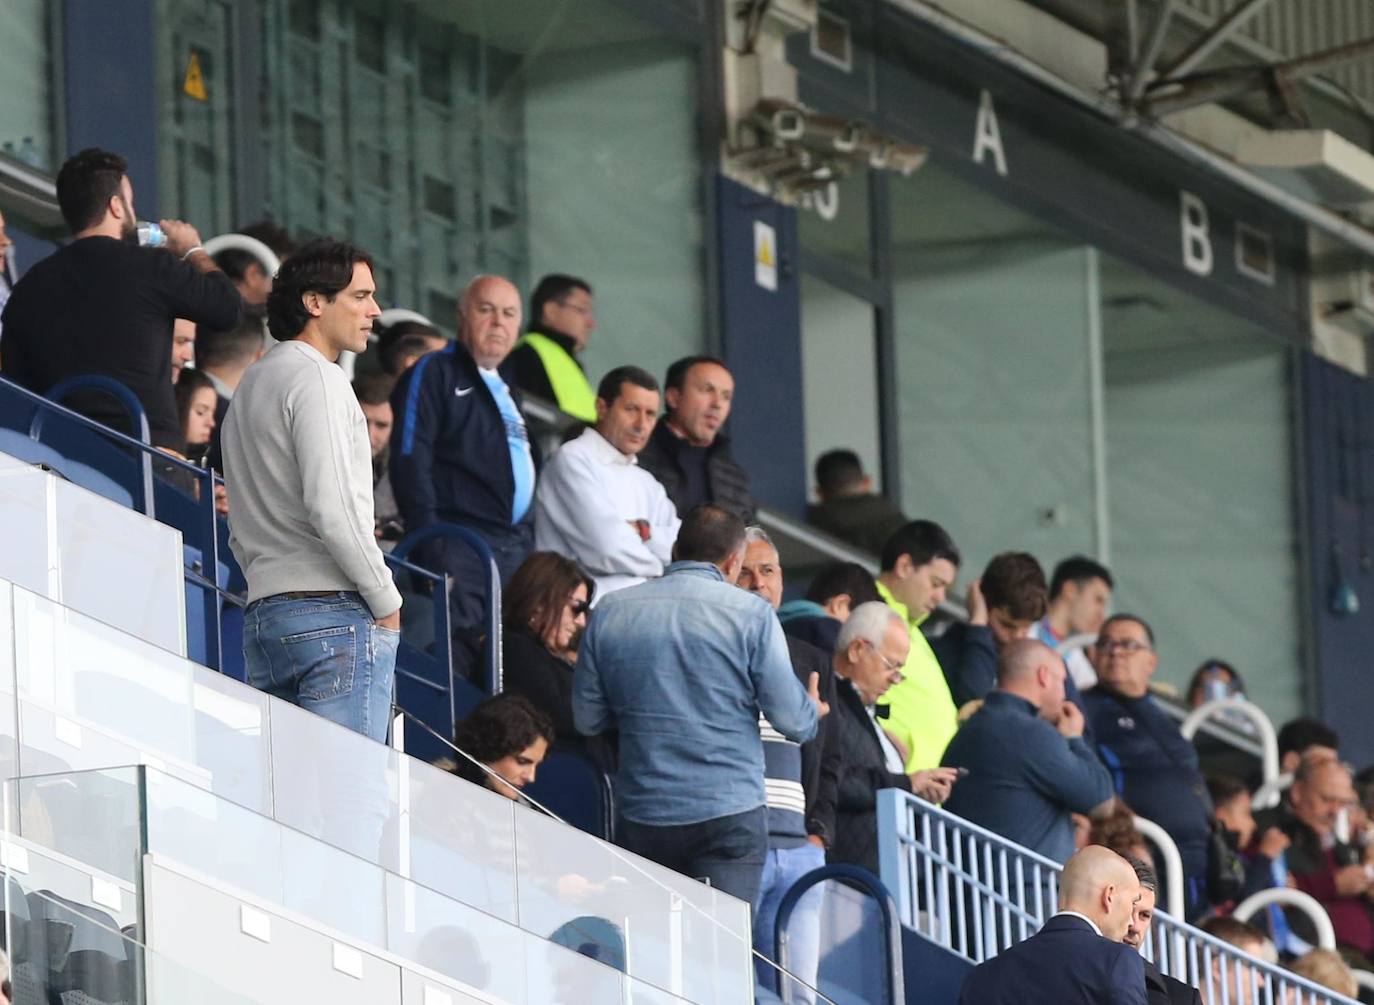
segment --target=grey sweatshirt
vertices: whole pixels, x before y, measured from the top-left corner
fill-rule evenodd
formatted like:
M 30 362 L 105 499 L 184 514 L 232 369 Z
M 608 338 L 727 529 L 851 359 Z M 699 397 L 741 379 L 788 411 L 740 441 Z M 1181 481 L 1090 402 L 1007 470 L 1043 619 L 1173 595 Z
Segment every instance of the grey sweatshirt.
M 278 343 L 243 375 L 226 416 L 222 438 L 225 481 L 229 498 L 230 545 L 247 578 L 249 602 L 286 591 L 358 591 L 377 619 L 398 611 L 402 602 L 375 538 L 370 447 L 365 418 L 343 371 L 303 341 Z

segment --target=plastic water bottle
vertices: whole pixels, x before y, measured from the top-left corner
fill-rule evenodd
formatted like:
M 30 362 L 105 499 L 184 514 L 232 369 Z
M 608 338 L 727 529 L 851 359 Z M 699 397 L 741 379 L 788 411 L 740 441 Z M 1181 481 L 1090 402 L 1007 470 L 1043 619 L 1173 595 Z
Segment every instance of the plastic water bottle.
M 17 154 L 19 160 L 31 167 L 42 168 L 44 159 L 31 136 L 25 136 Z
M 158 223 L 146 221 L 139 221 L 137 225 L 138 242 L 141 246 L 154 247 L 164 247 L 167 242 L 166 235 Z

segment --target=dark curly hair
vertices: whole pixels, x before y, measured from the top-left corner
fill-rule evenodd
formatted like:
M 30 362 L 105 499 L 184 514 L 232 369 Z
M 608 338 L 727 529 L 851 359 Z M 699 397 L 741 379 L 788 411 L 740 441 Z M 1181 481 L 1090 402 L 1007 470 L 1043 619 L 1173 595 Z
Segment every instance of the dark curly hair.
M 555 739 L 553 725 L 549 718 L 524 697 L 513 693 L 502 693 L 478 704 L 467 717 L 459 723 L 455 731 L 455 746 L 483 765 L 490 765 L 506 757 L 523 751 L 541 737 L 551 745 Z M 486 773 L 464 758 L 456 764 L 445 765 L 454 773 L 477 784 L 486 784 Z
M 309 292 L 323 293 L 329 301 L 351 284 L 355 266 L 360 263 L 372 268 L 373 260 L 366 252 L 352 244 L 328 238 L 322 238 L 310 242 L 286 259 L 275 278 L 267 303 L 268 326 L 273 337 L 279 341 L 289 341 L 299 336 L 311 317 L 303 302 L 303 296 Z
M 121 181 L 127 174 L 127 162 L 117 154 L 97 148 L 86 148 L 70 158 L 62 165 L 56 180 L 56 190 L 59 207 L 65 222 L 73 234 L 100 223 L 104 219 L 110 200 L 121 194 Z

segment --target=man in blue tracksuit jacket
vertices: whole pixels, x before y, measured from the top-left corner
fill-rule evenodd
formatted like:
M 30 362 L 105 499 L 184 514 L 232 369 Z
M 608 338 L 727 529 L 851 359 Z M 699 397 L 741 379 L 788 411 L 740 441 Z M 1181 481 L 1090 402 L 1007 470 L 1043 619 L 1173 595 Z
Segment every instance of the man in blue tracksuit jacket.
M 537 459 L 514 393 L 497 371 L 521 333 L 522 303 L 517 287 L 500 276 L 480 276 L 469 285 L 459 301 L 459 341 L 448 348 L 422 356 L 398 382 L 390 400 L 396 417 L 390 446 L 390 471 L 393 490 L 407 531 L 412 532 L 442 521 L 459 524 L 479 532 L 492 550 L 504 583 L 533 548 L 533 500 Z M 440 539 L 418 549 L 414 556 L 419 565 L 453 576 L 451 597 L 454 635 L 472 651 L 455 653 L 455 672 L 463 673 L 477 653 L 485 612 L 482 587 L 487 572 L 472 550 L 456 539 Z

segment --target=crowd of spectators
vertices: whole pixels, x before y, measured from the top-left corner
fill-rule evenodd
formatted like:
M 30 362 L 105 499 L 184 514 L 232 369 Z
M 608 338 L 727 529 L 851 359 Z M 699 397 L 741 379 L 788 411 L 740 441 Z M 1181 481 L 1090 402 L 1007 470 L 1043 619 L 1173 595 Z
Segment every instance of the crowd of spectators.
M 453 338 L 411 311 L 385 324 L 367 252 L 326 238 L 298 247 L 270 223 L 247 228 L 284 258 L 274 277 L 253 254 L 236 249 L 207 256 L 192 225 L 164 219 L 165 247 L 141 247 L 127 167 L 116 154 L 87 149 L 62 166 L 57 196 L 74 239 L 15 281 L 0 220 L 2 376 L 42 393 L 69 376 L 100 373 L 125 383 L 145 408 L 156 447 L 222 472 L 232 548 L 248 584 L 244 655 L 251 683 L 380 740 L 386 737 L 402 600 L 382 553 L 405 534 L 454 523 L 478 534 L 503 581 L 504 693 L 480 704 L 457 729 L 455 773 L 516 799 L 555 744 L 614 776 L 620 844 L 754 904 L 757 948 L 771 956 L 775 907 L 796 878 L 829 861 L 878 869 L 877 792 L 901 788 L 1063 864 L 1066 920 L 1033 939 L 1076 946 L 1086 937 L 1138 946 L 1149 926 L 1164 864 L 1135 826 L 1137 815 L 1163 827 L 1181 854 L 1186 915 L 1235 945 L 1271 943 L 1315 977 L 1345 987 L 1339 960 L 1311 953 L 1315 935 L 1300 919 L 1270 908 L 1251 930 L 1225 915 L 1249 893 L 1287 885 L 1313 895 L 1330 914 L 1345 960 L 1374 970 L 1374 832 L 1336 736 L 1318 721 L 1296 720 L 1279 737 L 1290 786 L 1277 809 L 1252 812 L 1253 779 L 1203 770 L 1202 758 L 1158 700 L 1156 634 L 1142 615 L 1108 612 L 1117 577 L 1093 558 L 1069 556 L 1049 575 L 1030 553 L 998 552 L 964 590 L 967 617 L 930 633 L 928 621 L 955 589 L 961 549 L 938 522 L 909 518 L 877 492 L 853 450 L 830 450 L 817 460 L 814 524 L 874 558 L 877 574 L 852 561 L 826 565 L 786 601 L 781 555 L 757 520 L 750 480 L 723 432 L 737 387 L 725 361 L 701 354 L 674 361 L 662 380 L 629 361 L 590 382 L 582 357 L 597 328 L 592 285 L 572 275 L 546 275 L 525 305 L 511 278 L 481 274 L 460 291 Z M 449 578 L 456 676 L 471 677 L 489 639 L 485 557 L 464 540 L 439 535 L 422 543 L 412 560 Z M 1184 693 L 1188 706 L 1245 693 L 1240 670 L 1215 657 L 1200 664 Z M 549 402 L 580 425 L 546 458 L 521 406 L 525 393 Z M 801 980 L 815 983 L 819 890 L 793 913 L 794 965 Z M 966 988 L 966 1000 L 995 1001 L 1028 955 L 1011 953 Z M 1088 947 L 1114 981 L 1136 981 L 1138 955 Z M 1147 966 L 1141 979 L 1155 1001 L 1194 1001 L 1164 978 Z M 122 417 L 102 396 L 73 399 L 85 414 L 119 428 Z M 1200 992 L 1209 1003 L 1226 975 L 1210 974 Z M 360 353 L 352 386 L 337 362 Z

